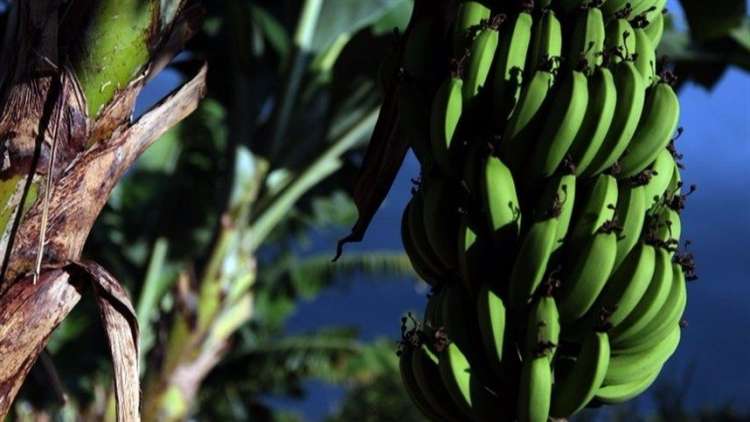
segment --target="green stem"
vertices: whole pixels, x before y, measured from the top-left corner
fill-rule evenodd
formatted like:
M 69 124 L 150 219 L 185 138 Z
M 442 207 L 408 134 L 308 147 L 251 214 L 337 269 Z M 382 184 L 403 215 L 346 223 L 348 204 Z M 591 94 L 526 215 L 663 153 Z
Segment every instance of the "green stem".
M 158 19 L 159 2 L 154 0 L 105 0 L 96 3 L 91 22 L 84 36 L 84 49 L 82 55 L 76 60 L 74 65 L 77 77 L 86 96 L 89 116 L 96 117 L 102 109 L 114 96 L 117 91 L 127 86 L 149 60 L 150 31 L 155 19 Z
M 141 345 L 139 349 L 139 359 L 141 363 L 141 370 L 145 372 L 144 357 L 152 347 L 155 340 L 155 336 L 151 327 L 151 320 L 159 306 L 159 302 L 171 285 L 175 279 L 172 277 L 164 278 L 163 270 L 167 255 L 169 243 L 166 238 L 160 237 L 154 242 L 140 297 L 138 301 L 136 313 L 140 331 L 140 337 Z

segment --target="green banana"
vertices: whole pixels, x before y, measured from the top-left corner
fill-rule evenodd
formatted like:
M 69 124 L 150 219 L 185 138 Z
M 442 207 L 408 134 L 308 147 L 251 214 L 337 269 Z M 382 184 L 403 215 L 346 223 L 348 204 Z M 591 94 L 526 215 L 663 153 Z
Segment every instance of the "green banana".
M 664 249 L 656 248 L 656 263 L 654 269 L 654 274 L 647 290 L 638 304 L 623 322 L 609 331 L 610 335 L 613 339 L 627 338 L 642 331 L 648 324 L 656 318 L 660 310 L 668 298 L 672 282 L 673 273 L 670 255 Z
M 657 202 L 661 201 L 667 191 L 673 176 L 676 167 L 676 163 L 672 155 L 669 150 L 665 148 L 658 154 L 651 167 L 651 178 L 644 187 L 647 201 L 646 204 L 649 209 L 654 206 Z
M 668 251 L 673 256 L 679 243 L 681 235 L 681 220 L 678 212 L 666 206 L 657 206 L 657 209 L 651 218 L 652 222 L 651 225 L 654 232 L 656 243 L 660 246 Z
M 607 67 L 598 67 L 588 79 L 589 102 L 582 125 L 571 145 L 570 152 L 571 159 L 575 166 L 575 175 L 582 175 L 594 159 L 602 144 L 613 120 L 618 96 L 613 75 Z
M 652 163 L 663 149 L 667 147 L 678 126 L 680 111 L 679 99 L 670 85 L 664 81 L 660 81 L 656 85 L 649 89 L 640 121 L 626 151 L 620 160 L 621 177 L 630 177 L 642 171 Z
M 550 358 L 554 355 L 559 342 L 560 330 L 560 323 L 559 314 L 555 300 L 550 294 L 544 294 L 536 300 L 531 309 L 528 320 L 525 337 L 525 346 L 524 351 L 527 358 L 544 355 Z
M 648 389 L 655 381 L 661 371 L 661 367 L 657 367 L 651 372 L 639 379 L 625 384 L 617 384 L 605 386 L 599 389 L 596 394 L 595 398 L 598 402 L 611 405 L 623 403 L 632 399 L 640 395 Z
M 617 246 L 617 256 L 615 262 L 615 269 L 617 269 L 635 246 L 640 238 L 644 225 L 647 210 L 646 187 L 631 185 L 620 189 L 615 213 L 615 217 L 620 225 L 621 231 L 618 237 Z
M 571 71 L 561 82 L 558 89 L 554 90 L 550 99 L 555 106 L 546 117 L 532 155 L 528 165 L 528 172 L 532 179 L 546 178 L 555 173 L 573 142 L 583 122 L 589 99 L 587 79 L 584 73 L 577 71 Z
M 477 296 L 477 304 L 479 328 L 484 349 L 489 364 L 497 376 L 502 376 L 503 372 L 502 365 L 506 334 L 506 309 L 502 299 L 488 284 L 484 284 L 479 292 Z
M 433 100 L 431 114 L 430 136 L 433 154 L 437 163 L 445 174 L 454 174 L 454 161 L 451 156 L 454 135 L 462 114 L 463 106 L 463 79 L 454 74 L 443 83 L 438 90 Z
M 493 240 L 496 244 L 505 246 L 514 244 L 519 234 L 521 225 L 520 208 L 514 180 L 510 170 L 501 159 L 494 156 L 488 156 L 481 169 L 479 180 L 479 193 L 482 203 L 482 207 L 487 215 L 489 229 Z
M 549 259 L 552 254 L 557 241 L 558 220 L 554 218 L 548 218 L 533 223 L 529 231 L 524 237 L 514 263 L 509 282 L 508 300 L 510 306 L 515 308 L 525 306 L 543 280 Z
M 586 314 L 592 306 L 604 287 L 613 267 L 617 251 L 617 239 L 615 233 L 600 232 L 590 237 L 579 240 L 572 257 L 570 267 L 566 270 L 562 279 L 562 285 L 558 303 L 561 320 L 565 324 L 574 322 Z
M 465 69 L 463 89 L 463 100 L 467 106 L 471 105 L 473 99 L 478 95 L 485 84 L 493 63 L 495 54 L 499 40 L 499 22 L 495 19 L 483 25 L 478 34 L 471 44 L 468 62 Z
M 432 247 L 427 234 L 424 222 L 424 192 L 420 190 L 416 192 L 412 198 L 406 223 L 408 227 L 408 233 L 415 251 L 417 260 L 421 263 L 427 273 L 433 275 L 437 281 L 446 277 L 448 271 L 436 251 Z
M 545 9 L 541 17 L 534 22 L 533 31 L 534 32 L 528 57 L 526 68 L 529 74 L 541 69 L 548 69 L 551 65 L 555 70 L 559 64 L 562 48 L 562 29 L 560 21 L 551 9 Z
M 573 239 L 587 238 L 597 233 L 606 222 L 613 220 L 618 199 L 618 185 L 615 178 L 606 174 L 601 174 L 595 180 L 587 192 L 584 200 L 582 203 L 573 227 L 572 236 Z
M 649 37 L 654 48 L 658 47 L 661 41 L 664 31 L 664 17 L 663 13 L 659 13 L 650 20 L 648 25 L 644 28 L 645 34 Z
M 476 28 L 484 21 L 489 20 L 491 14 L 491 10 L 478 1 L 464 1 L 459 5 L 456 19 L 454 24 L 453 35 L 453 55 L 459 57 L 463 55 L 466 48 L 470 44 Z
M 553 253 L 561 247 L 562 240 L 566 237 L 575 201 L 575 175 L 565 175 L 551 179 L 544 191 L 535 212 L 535 220 L 524 237 L 514 263 L 509 281 L 508 301 L 511 307 L 521 307 L 526 305 L 543 280 L 550 259 Z
M 597 174 L 609 168 L 617 161 L 628 146 L 635 132 L 642 114 L 645 98 L 645 85 L 641 76 L 634 64 L 628 60 L 617 64 L 614 71 L 615 84 L 617 88 L 617 103 L 613 120 L 602 146 L 595 157 L 592 163 L 587 169 L 586 175 Z
M 459 421 L 469 415 L 462 415 L 460 408 L 456 406 L 444 385 L 440 374 L 438 357 L 425 345 L 422 345 L 412 352 L 412 373 L 417 386 L 422 393 L 426 401 L 434 412 L 441 416 L 440 420 Z
M 607 51 L 610 62 L 616 64 L 625 61 L 631 60 L 633 55 L 636 51 L 636 42 L 633 28 L 625 18 L 618 18 L 608 23 L 606 27 L 606 36 L 604 44 L 605 51 Z
M 442 379 L 449 394 L 464 412 L 470 415 L 472 420 L 481 421 L 499 420 L 502 411 L 501 400 L 497 393 L 485 387 L 471 366 L 470 362 L 455 343 L 450 343 L 439 356 L 439 367 Z
M 604 42 L 606 37 L 606 33 L 602 11 L 596 7 L 589 7 L 578 12 L 571 38 L 570 48 L 568 56 L 568 60 L 573 67 L 577 67 L 579 62 L 584 61 L 588 70 L 594 69 L 602 65 L 603 60 Z
M 412 199 L 406 206 L 402 217 L 401 232 L 403 246 L 412 267 L 420 278 L 429 284 L 434 286 L 438 284 L 440 278 L 438 273 L 433 272 L 428 263 L 425 262 L 423 257 L 421 256 L 416 247 L 409 231 L 410 222 L 409 220 L 413 203 Z
M 652 349 L 639 352 L 640 353 L 613 353 L 611 357 L 607 373 L 604 380 L 603 385 L 623 384 L 635 381 L 649 373 L 654 369 L 662 366 L 666 361 L 675 351 L 679 343 L 681 334 L 681 329 L 679 325 L 675 324 L 669 334 L 661 339 Z
M 525 360 L 522 367 L 521 371 L 517 410 L 518 422 L 547 422 L 549 415 L 551 396 L 552 372 L 549 358 L 543 355 L 537 357 L 533 357 Z
M 667 0 L 657 0 L 647 3 L 651 3 L 644 6 L 646 7 L 638 8 L 635 12 L 635 14 L 644 14 L 646 20 L 650 22 L 662 15 L 667 4 Z
M 413 350 L 409 349 L 405 349 L 400 352 L 399 365 L 402 383 L 404 385 L 408 395 L 417 408 L 431 421 L 435 422 L 444 420 L 442 415 L 436 412 L 430 405 L 421 389 L 417 385 L 411 365 Z
M 650 86 L 657 81 L 656 66 L 656 51 L 651 40 L 646 33 L 644 29 L 640 28 L 634 28 L 634 34 L 636 42 L 636 53 L 634 58 L 634 62 L 642 77 L 644 82 L 648 86 Z
M 501 126 L 505 124 L 506 120 L 511 114 L 518 101 L 523 81 L 523 74 L 530 42 L 533 19 L 529 12 L 520 12 L 512 25 L 505 25 L 500 40 L 500 44 L 497 50 L 493 67 L 493 116 Z
M 609 365 L 610 355 L 609 335 L 605 332 L 591 332 L 586 335 L 575 363 L 571 370 L 562 379 L 555 379 L 552 396 L 550 415 L 557 418 L 567 418 L 579 412 L 592 400 L 602 384 Z
M 668 297 L 658 312 L 659 317 L 655 318 L 639 331 L 633 331 L 627 335 L 621 334 L 616 338 L 612 338 L 612 342 L 613 350 L 619 353 L 637 353 L 642 351 L 646 351 L 651 349 L 670 333 L 673 328 L 678 325 L 686 306 L 687 300 L 687 292 L 684 273 L 682 267 L 675 262 L 672 266 L 672 283 Z
M 506 127 L 500 149 L 500 155 L 504 162 L 514 171 L 520 169 L 525 163 L 528 154 L 531 149 L 538 130 L 539 122 L 542 118 L 540 112 L 554 80 L 554 74 L 549 70 L 538 70 L 533 75 L 528 85 L 523 88 L 516 108 Z
M 456 240 L 458 225 L 458 208 L 452 199 L 450 189 L 447 181 L 440 178 L 432 178 L 427 181 L 424 194 L 423 215 L 424 228 L 428 242 L 446 269 L 450 271 L 457 269 L 458 254 Z
M 611 326 L 616 327 L 631 313 L 641 299 L 648 288 L 650 282 L 653 277 L 656 263 L 656 252 L 654 247 L 644 242 L 639 242 L 637 246 L 631 251 L 618 269 L 614 272 L 601 293 L 594 309 L 603 309 L 607 314 L 606 320 Z

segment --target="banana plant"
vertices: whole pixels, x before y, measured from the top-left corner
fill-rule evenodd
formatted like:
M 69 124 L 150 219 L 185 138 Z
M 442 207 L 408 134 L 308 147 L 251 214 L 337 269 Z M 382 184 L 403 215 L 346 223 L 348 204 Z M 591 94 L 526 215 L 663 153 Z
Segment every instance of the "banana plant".
M 0 418 L 5 418 L 22 383 L 54 330 L 84 295 L 96 298 L 113 360 L 118 420 L 137 420 L 139 408 L 138 354 L 138 327 L 129 296 L 117 279 L 97 262 L 81 257 L 87 236 L 116 183 L 144 150 L 166 131 L 192 112 L 205 92 L 205 66 L 194 66 L 187 82 L 134 122 L 131 117 L 135 100 L 144 87 L 182 47 L 196 27 L 197 10 L 185 1 L 100 1 L 93 5 L 52 1 L 20 1 L 10 5 L 6 15 L 2 56 L 2 125 L 4 160 L 2 187 L 4 201 L 2 217 L 2 277 L 0 281 L 0 340 L 3 358 L 0 363 Z

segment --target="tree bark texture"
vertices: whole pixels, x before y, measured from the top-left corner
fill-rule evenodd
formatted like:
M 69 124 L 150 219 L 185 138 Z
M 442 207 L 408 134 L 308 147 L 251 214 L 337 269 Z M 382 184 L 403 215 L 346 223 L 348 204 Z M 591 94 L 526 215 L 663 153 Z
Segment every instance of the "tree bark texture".
M 118 421 L 139 421 L 138 346 L 138 322 L 127 294 L 114 277 L 96 263 L 81 260 L 81 251 L 97 217 L 119 179 L 151 143 L 194 110 L 205 93 L 206 66 L 197 66 L 187 82 L 135 122 L 131 121 L 135 101 L 147 80 L 162 68 L 192 34 L 198 16 L 197 9 L 180 0 L 84 0 L 75 2 L 56 0 L 28 0 L 15 2 L 9 12 L 0 65 L 0 253 L 3 258 L 0 282 L 0 421 L 6 416 L 21 385 L 52 332 L 85 293 L 95 295 L 113 359 Z

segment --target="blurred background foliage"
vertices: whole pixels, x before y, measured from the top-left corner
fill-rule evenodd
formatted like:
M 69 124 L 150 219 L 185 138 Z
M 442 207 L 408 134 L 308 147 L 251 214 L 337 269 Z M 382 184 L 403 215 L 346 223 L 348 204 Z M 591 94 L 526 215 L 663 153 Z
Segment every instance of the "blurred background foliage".
M 325 421 L 422 421 L 400 384 L 395 337 L 364 342 L 343 315 L 340 325 L 291 335 L 284 325 L 301 300 L 310 300 L 329 287 L 347 283 L 353 274 L 365 274 L 375 282 L 396 275 L 414 277 L 402 251 L 348 252 L 337 264 L 330 264 L 334 245 L 314 245 L 317 230 L 347 230 L 357 217 L 349 193 L 377 115 L 381 94 L 378 73 L 380 60 L 389 53 L 408 22 L 412 6 L 411 0 L 203 1 L 206 13 L 202 29 L 165 73 L 148 87 L 153 96 L 176 84 L 186 63 L 195 59 L 209 61 L 209 93 L 199 110 L 155 144 L 120 183 L 92 233 L 84 254 L 102 263 L 127 286 L 136 305 L 141 329 L 144 420 L 303 421 L 269 397 L 305 398 L 306 380 L 315 379 L 344 386 L 348 395 Z M 82 303 L 56 332 L 18 399 L 14 417 L 18 420 L 96 420 L 113 418 L 108 355 L 93 303 Z M 661 52 L 673 62 L 679 75 L 710 88 L 730 65 L 750 70 L 750 25 L 744 0 L 714 1 L 682 0 L 689 28 L 668 27 Z M 592 421 L 595 415 L 617 421 L 749 421 L 750 416 L 727 407 L 687 415 L 682 393 L 683 381 L 655 388 L 653 409 L 620 408 L 606 413 L 589 412 L 578 419 Z

